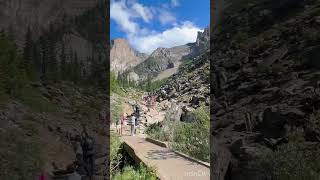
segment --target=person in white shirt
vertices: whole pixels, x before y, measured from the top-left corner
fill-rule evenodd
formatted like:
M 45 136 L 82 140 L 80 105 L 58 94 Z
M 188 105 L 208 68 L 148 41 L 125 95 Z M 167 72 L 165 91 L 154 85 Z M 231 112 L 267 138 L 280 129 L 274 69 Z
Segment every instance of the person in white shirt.
M 131 114 L 130 122 L 131 124 L 131 136 L 134 136 L 135 129 L 135 125 L 136 117 L 135 118 L 134 114 Z

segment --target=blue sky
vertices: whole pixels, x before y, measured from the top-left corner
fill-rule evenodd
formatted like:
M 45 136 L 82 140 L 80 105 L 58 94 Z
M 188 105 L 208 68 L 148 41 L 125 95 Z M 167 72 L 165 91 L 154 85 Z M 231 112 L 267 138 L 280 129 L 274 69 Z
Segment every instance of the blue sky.
M 191 42 L 195 42 L 196 36 L 198 31 L 202 31 L 205 27 L 209 25 L 210 19 L 210 0 L 127 0 L 112 0 L 110 8 L 111 21 L 110 22 L 110 35 L 111 39 L 120 38 L 126 38 L 132 47 L 141 52 L 150 53 L 158 47 L 171 47 L 185 44 Z

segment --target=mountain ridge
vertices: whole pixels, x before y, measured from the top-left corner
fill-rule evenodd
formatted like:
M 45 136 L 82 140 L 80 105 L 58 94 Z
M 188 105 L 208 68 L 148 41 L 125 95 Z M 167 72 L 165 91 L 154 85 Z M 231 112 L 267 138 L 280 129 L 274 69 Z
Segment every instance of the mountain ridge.
M 136 81 L 144 81 L 148 79 L 160 79 L 168 77 L 172 75 L 178 71 L 178 68 L 184 59 L 189 59 L 196 56 L 200 54 L 207 49 L 209 49 L 209 27 L 206 27 L 203 32 L 198 32 L 198 35 L 196 41 L 191 43 L 188 43 L 184 45 L 175 46 L 170 48 L 159 47 L 153 51 L 150 55 L 146 55 L 148 57 L 139 63 L 134 62 L 131 66 L 127 65 L 126 68 L 122 68 L 122 72 L 127 73 L 130 79 Z M 111 70 L 113 70 L 117 67 L 121 67 L 123 60 L 124 62 L 125 56 L 119 59 L 120 63 L 117 64 L 115 54 L 111 56 Z M 128 59 L 125 63 L 129 63 Z M 112 47 L 110 52 L 113 52 Z M 124 38 L 124 40 L 128 43 Z

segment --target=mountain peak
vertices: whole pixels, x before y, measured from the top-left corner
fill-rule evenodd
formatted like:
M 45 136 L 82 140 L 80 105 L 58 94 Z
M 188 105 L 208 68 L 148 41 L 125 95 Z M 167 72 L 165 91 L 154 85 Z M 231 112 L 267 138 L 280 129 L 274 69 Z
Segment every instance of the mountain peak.
M 126 39 L 121 38 L 118 38 L 111 40 L 111 49 L 110 53 L 111 65 L 111 71 L 118 72 L 123 72 L 128 69 L 135 66 L 143 61 L 147 58 L 146 55 L 145 55 L 134 50 L 130 45 Z

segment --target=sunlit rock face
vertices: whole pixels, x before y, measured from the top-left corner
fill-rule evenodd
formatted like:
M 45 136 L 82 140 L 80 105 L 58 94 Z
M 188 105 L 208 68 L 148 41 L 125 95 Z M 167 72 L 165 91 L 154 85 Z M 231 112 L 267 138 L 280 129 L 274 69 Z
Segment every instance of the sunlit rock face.
M 118 73 L 119 72 L 121 73 L 128 69 L 137 65 L 146 59 L 147 55 L 142 53 L 139 53 L 130 47 L 129 43 L 124 39 L 120 38 L 112 40 L 111 44 L 110 57 L 111 64 L 110 65 L 111 71 Z

